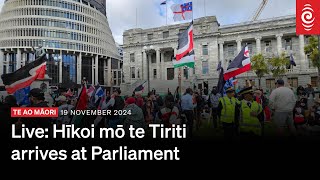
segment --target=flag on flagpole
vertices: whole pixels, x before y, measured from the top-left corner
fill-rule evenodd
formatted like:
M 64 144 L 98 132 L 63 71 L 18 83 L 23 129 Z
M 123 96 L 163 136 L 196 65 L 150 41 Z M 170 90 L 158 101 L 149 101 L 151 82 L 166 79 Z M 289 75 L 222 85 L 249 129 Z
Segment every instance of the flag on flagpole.
M 222 67 L 221 69 L 218 82 L 217 86 L 217 90 L 222 96 L 224 92 L 225 79 L 224 81 L 224 70 Z
M 75 109 L 78 110 L 86 110 L 88 105 L 88 98 L 86 85 L 83 85 L 79 96 L 77 102 Z M 76 115 L 74 116 L 73 117 L 71 123 L 75 125 L 76 128 L 78 128 L 82 126 L 83 125 L 82 120 L 84 116 L 85 115 Z
M 173 11 L 174 16 L 173 18 L 175 22 L 178 21 L 190 20 L 193 19 L 193 6 L 192 2 L 187 2 L 189 3 L 179 4 L 175 4 L 171 6 L 172 11 Z
M 95 87 L 92 85 L 91 84 L 87 91 L 88 96 L 91 97 L 95 91 Z
M 135 88 L 134 92 L 143 92 L 147 81 L 146 81 L 140 85 L 139 86 Z
M 163 1 L 160 5 L 166 5 L 167 3 L 167 1 Z
M 296 64 L 294 60 L 293 54 L 291 52 L 290 57 L 290 65 L 296 66 Z
M 173 60 L 173 62 L 174 68 L 178 68 L 180 67 L 187 66 L 191 68 L 194 68 L 195 56 L 194 51 L 193 32 L 193 23 L 192 21 L 187 30 L 186 30 L 180 34 L 179 33 L 178 46 L 178 50 L 176 56 Z
M 77 102 L 76 107 L 75 109 L 78 110 L 85 110 L 87 109 L 88 101 L 88 97 L 86 91 L 87 91 L 85 86 L 83 86 Z
M 224 77 L 225 80 L 229 80 L 231 78 L 243 73 L 251 70 L 251 63 L 249 55 L 249 51 L 247 46 L 245 46 L 238 55 L 231 63 L 228 67 L 227 71 L 225 72 Z
M 23 67 L 12 73 L 7 74 L 3 74 L 1 77 L 4 85 L 8 94 L 12 94 L 16 92 L 17 90 L 22 89 L 31 85 L 35 80 L 40 79 L 44 79 L 46 71 L 46 62 L 44 57 L 42 57 L 28 64 L 27 64 Z

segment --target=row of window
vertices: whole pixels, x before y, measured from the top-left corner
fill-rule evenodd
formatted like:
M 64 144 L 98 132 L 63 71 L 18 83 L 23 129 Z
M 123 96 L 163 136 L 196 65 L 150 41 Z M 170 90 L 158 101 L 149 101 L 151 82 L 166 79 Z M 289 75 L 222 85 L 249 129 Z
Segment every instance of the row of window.
M 75 22 L 57 20 L 53 19 L 37 18 L 20 18 L 16 19 L 12 19 L 0 22 L 0 27 L 10 27 L 29 26 L 37 26 L 54 27 L 75 30 L 88 33 L 98 35 L 96 36 L 101 36 L 106 33 L 102 32 L 104 31 L 99 30 L 92 26 L 92 27 L 87 25 Z
M 96 19 L 86 16 L 76 13 L 65 11 L 52 9 L 46 8 L 22 8 L 18 9 L 15 9 L 11 11 L 5 11 L 0 15 L 4 18 L 11 18 L 17 16 L 47 16 L 63 18 L 77 21 L 84 22 L 88 24 L 90 24 L 98 28 L 102 29 L 106 26 L 108 26 L 104 23 L 101 23 L 104 21 L 97 21 Z
M 28 47 L 37 46 L 40 44 L 48 48 L 57 48 L 75 50 L 89 52 L 91 52 L 99 54 L 107 54 L 107 52 L 106 50 L 99 47 L 88 45 L 81 43 L 74 43 L 62 41 L 58 41 L 52 40 L 46 41 L 38 39 L 39 40 L 29 39 L 27 40 L 8 40 L 0 41 L 0 47 Z
M 59 0 L 17 0 L 15 1 L 13 0 L 5 7 L 10 8 L 14 8 L 18 6 L 39 5 L 37 6 L 51 6 L 55 7 L 62 8 L 79 12 L 81 12 L 92 17 L 98 18 L 102 20 L 105 18 L 93 10 L 89 8 L 85 7 L 86 6 L 89 4 L 85 3 L 87 5 L 82 5 L 65 1 Z M 80 0 L 72 0 L 79 3 L 80 3 Z
M 95 37 L 79 33 L 73 32 L 64 31 L 60 31 L 44 29 L 13 29 L 15 30 L 10 30 L 0 31 L 0 37 L 7 37 L 5 38 L 14 37 L 12 38 L 21 37 L 29 37 L 27 36 L 36 37 L 46 37 L 55 38 L 68 39 L 78 41 L 82 41 L 85 43 L 89 43 L 97 45 L 100 45 L 100 47 L 104 47 L 101 40 Z

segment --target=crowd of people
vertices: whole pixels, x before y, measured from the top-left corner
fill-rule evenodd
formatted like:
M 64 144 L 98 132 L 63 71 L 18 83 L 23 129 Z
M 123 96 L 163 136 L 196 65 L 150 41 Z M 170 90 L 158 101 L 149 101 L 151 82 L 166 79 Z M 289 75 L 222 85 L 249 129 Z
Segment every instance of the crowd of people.
M 264 135 L 264 125 L 268 122 L 272 122 L 276 127 L 277 133 L 282 136 L 287 128 L 293 136 L 297 134 L 302 135 L 310 134 L 309 126 L 320 126 L 320 100 L 315 97 L 315 93 L 310 85 L 306 88 L 299 86 L 296 95 L 291 88 L 285 87 L 285 82 L 281 79 L 276 82 L 277 88 L 272 91 L 271 95 L 267 97 L 263 90 L 249 86 L 237 91 L 232 87 L 227 88 L 225 95 L 219 93 L 217 87 L 213 87 L 211 92 L 206 92 L 207 96 L 203 91 L 194 91 L 190 88 L 186 89 L 185 93 L 181 96 L 174 95 L 168 91 L 164 98 L 158 94 L 153 90 L 145 97 L 138 93 L 122 98 L 120 89 L 116 89 L 111 93 L 108 92 L 104 103 L 99 105 L 88 103 L 87 109 L 124 110 L 131 113 L 128 115 L 111 115 L 103 117 L 97 116 L 86 116 L 81 119 L 81 127 L 90 127 L 92 123 L 97 127 L 104 127 L 117 128 L 117 125 L 123 125 L 127 130 L 131 124 L 136 128 L 146 128 L 148 124 L 159 123 L 164 124 L 165 127 L 172 127 L 173 124 L 186 124 L 188 136 L 192 137 L 194 131 L 200 131 L 204 118 L 209 118 L 212 128 L 222 128 L 226 139 L 231 139 L 238 136 L 251 137 L 258 137 Z M 8 96 L 4 98 L 3 103 L 1 103 L 0 112 L 8 120 L 7 127 L 14 123 L 18 129 L 23 124 L 29 128 L 39 127 L 46 128 L 53 124 L 73 124 L 74 118 L 70 115 L 61 114 L 60 112 L 65 111 L 69 112 L 76 107 L 77 99 L 61 94 L 55 101 L 53 106 L 59 108 L 59 117 L 54 119 L 42 118 L 19 118 L 21 119 L 10 118 L 10 108 L 18 106 L 14 96 Z M 41 90 L 36 88 L 31 90 L 29 94 L 29 99 L 31 103 L 28 107 L 49 107 Z

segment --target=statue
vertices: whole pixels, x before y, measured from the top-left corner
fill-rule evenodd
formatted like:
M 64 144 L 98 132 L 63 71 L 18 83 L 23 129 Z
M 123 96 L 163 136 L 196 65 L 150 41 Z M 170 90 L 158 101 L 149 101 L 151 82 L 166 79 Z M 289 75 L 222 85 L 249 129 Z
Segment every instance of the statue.
M 32 48 L 35 53 L 35 59 L 37 59 L 46 55 L 46 51 L 45 50 L 41 44 L 38 44 L 40 45 L 36 48 L 32 47 Z

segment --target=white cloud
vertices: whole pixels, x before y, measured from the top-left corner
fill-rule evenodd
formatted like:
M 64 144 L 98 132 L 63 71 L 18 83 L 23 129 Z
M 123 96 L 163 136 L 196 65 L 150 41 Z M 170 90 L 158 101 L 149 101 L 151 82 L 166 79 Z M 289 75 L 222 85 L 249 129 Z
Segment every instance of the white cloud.
M 165 10 L 165 6 L 160 7 L 160 3 L 164 0 L 107 0 L 107 14 L 110 26 L 116 41 L 120 44 L 122 44 L 122 35 L 125 30 L 138 27 L 141 28 L 148 28 L 162 26 L 166 24 L 166 19 L 165 15 L 161 16 Z M 193 0 L 194 8 L 194 18 L 197 18 L 205 16 L 217 16 L 218 21 L 222 25 L 237 23 L 251 20 L 254 13 L 262 1 L 263 0 Z M 270 0 L 261 14 L 260 19 L 282 16 L 291 14 L 295 14 L 295 0 Z M 173 15 L 171 11 L 170 6 L 174 3 L 188 2 L 190 0 L 168 0 L 168 24 L 172 24 L 174 23 L 172 19 Z M 0 0 L 0 8 L 2 7 L 4 0 Z

